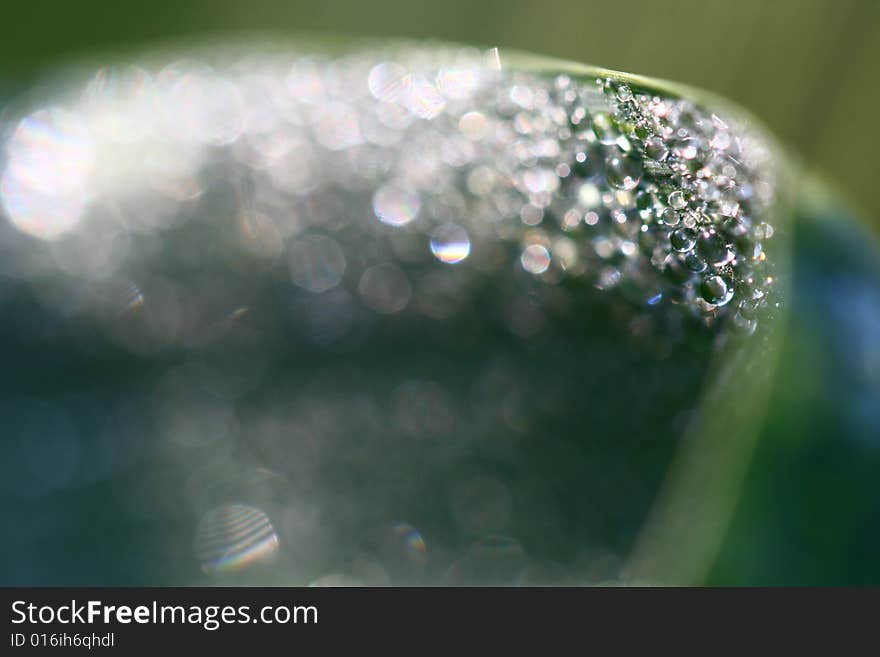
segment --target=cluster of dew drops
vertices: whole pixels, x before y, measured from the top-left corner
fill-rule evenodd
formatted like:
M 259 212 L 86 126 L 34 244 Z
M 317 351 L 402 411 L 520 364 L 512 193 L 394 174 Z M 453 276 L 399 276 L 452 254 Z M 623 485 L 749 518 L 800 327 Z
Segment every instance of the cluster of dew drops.
M 771 294 L 775 271 L 764 246 L 776 231 L 768 221 L 775 199 L 775 160 L 765 144 L 742 125 L 729 125 L 719 116 L 686 99 L 633 90 L 631 85 L 609 78 L 595 78 L 595 86 L 576 82 L 566 74 L 554 78 L 551 91 L 553 102 L 563 109 L 570 125 L 558 132 L 572 158 L 555 167 L 560 182 L 551 201 L 545 204 L 542 238 L 558 227 L 577 244 L 586 268 L 568 267 L 566 273 L 586 276 L 601 290 L 617 289 L 638 307 L 677 307 L 707 326 L 720 325 L 721 318 L 728 319 L 735 330 L 748 334 L 755 332 L 758 317 L 777 301 Z M 531 244 L 522 252 L 525 269 L 541 274 L 551 258 L 564 258 L 568 240 L 551 240 L 547 250 Z M 541 268 L 530 266 L 539 248 Z M 532 196 L 532 205 L 542 205 Z
M 642 220 L 640 244 L 656 268 L 679 286 L 670 292 L 675 302 L 688 304 L 707 319 L 730 313 L 735 327 L 747 333 L 755 332 L 757 313 L 770 304 L 769 296 L 774 279 L 772 263 L 768 261 L 765 244 L 776 231 L 766 220 L 774 199 L 774 161 L 765 144 L 742 129 L 734 130 L 721 118 L 698 107 L 688 100 L 664 98 L 648 93 L 635 93 L 629 85 L 605 79 L 596 82 L 612 100 L 614 124 L 622 135 L 616 139 L 621 151 L 607 160 L 609 184 L 635 190 L 635 202 Z
M 775 232 L 767 220 L 774 201 L 773 160 L 761 140 L 692 102 L 607 79 L 534 73 L 503 66 L 498 52 L 410 47 L 397 50 L 360 52 L 337 59 L 274 53 L 211 63 L 180 60 L 157 69 L 103 70 L 84 88 L 26 116 L 8 132 L 0 191 L 4 215 L 21 232 L 55 245 L 46 252 L 71 274 L 126 278 L 126 262 L 153 257 L 136 251 L 144 235 L 161 235 L 194 215 L 193 206 L 217 187 L 233 189 L 241 217 L 238 236 L 244 249 L 287 264 L 291 284 L 315 295 L 346 285 L 373 311 L 392 314 L 406 308 L 411 290 L 405 263 L 389 245 L 405 234 L 423 245 L 423 257 L 466 272 L 511 266 L 547 285 L 575 278 L 645 309 L 666 308 L 711 325 L 723 317 L 748 334 L 754 331 L 774 278 L 764 244 Z M 515 262 L 499 263 L 483 256 L 500 243 L 514 246 Z M 356 224 L 359 238 L 343 237 L 340 227 Z

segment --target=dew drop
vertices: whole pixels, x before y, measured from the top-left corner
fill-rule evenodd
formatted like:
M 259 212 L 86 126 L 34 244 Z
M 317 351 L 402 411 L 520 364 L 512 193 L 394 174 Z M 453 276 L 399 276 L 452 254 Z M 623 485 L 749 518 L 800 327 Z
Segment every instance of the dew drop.
M 407 73 L 406 69 L 400 65 L 393 62 L 381 62 L 371 69 L 367 81 L 369 90 L 373 97 L 381 101 L 390 102 L 397 100 L 403 94 Z
M 696 273 L 700 273 L 706 270 L 708 266 L 706 262 L 698 255 L 692 252 L 685 257 L 685 266 L 690 270 Z
M 650 159 L 660 162 L 666 160 L 669 154 L 669 151 L 664 140 L 659 137 L 651 137 L 645 141 L 645 152 Z
M 733 296 L 733 290 L 721 276 L 713 275 L 705 278 L 700 287 L 700 292 L 703 299 L 708 303 L 717 306 L 722 306 L 728 303 Z
M 468 234 L 465 229 L 453 223 L 447 223 L 437 228 L 433 233 L 430 240 L 430 249 L 434 256 L 442 262 L 450 264 L 458 263 L 467 258 L 470 253 L 471 244 Z
M 681 218 L 680 213 L 672 208 L 666 207 L 661 214 L 661 221 L 666 225 L 672 227 L 677 226 L 680 222 Z
M 734 259 L 735 255 L 733 251 L 722 236 L 716 233 L 707 232 L 703 233 L 697 245 L 697 252 L 709 263 L 716 267 L 719 267 L 729 263 Z
M 389 183 L 376 191 L 373 197 L 373 210 L 379 220 L 386 224 L 394 226 L 401 226 L 406 224 L 416 217 L 420 208 L 420 200 L 418 194 L 406 187 L 393 183 Z
M 696 242 L 696 237 L 694 231 L 688 228 L 678 228 L 670 234 L 670 242 L 673 248 L 679 252 L 686 252 L 691 250 L 694 246 Z
M 606 159 L 606 177 L 609 183 L 618 189 L 631 190 L 637 186 L 641 178 L 641 171 L 637 163 L 633 160 L 629 158 L 620 156 L 612 156 Z
M 459 121 L 459 129 L 466 138 L 473 141 L 478 141 L 484 138 L 489 133 L 490 125 L 486 117 L 482 112 L 472 111 L 463 115 Z
M 241 504 L 228 504 L 220 507 L 208 513 L 201 521 L 196 532 L 195 551 L 204 572 L 209 574 L 240 570 L 257 562 L 265 562 L 275 555 L 279 546 L 279 540 L 269 519 L 261 510 Z
M 606 113 L 598 113 L 593 118 L 593 132 L 601 143 L 605 145 L 611 145 L 615 143 L 620 135 L 611 118 Z
M 670 206 L 676 209 L 680 210 L 685 208 L 687 204 L 687 201 L 683 192 L 679 190 L 669 193 L 668 199 L 667 199 Z
M 578 190 L 578 201 L 586 208 L 593 208 L 599 206 L 601 202 L 601 193 L 598 187 L 591 183 L 583 183 Z
M 521 263 L 524 269 L 533 274 L 540 274 L 546 271 L 550 265 L 551 257 L 549 251 L 544 246 L 537 244 L 533 244 L 526 247 L 521 254 Z
M 631 89 L 625 85 L 621 85 L 617 91 L 616 96 L 618 100 L 623 103 L 627 103 L 633 100 L 633 93 Z

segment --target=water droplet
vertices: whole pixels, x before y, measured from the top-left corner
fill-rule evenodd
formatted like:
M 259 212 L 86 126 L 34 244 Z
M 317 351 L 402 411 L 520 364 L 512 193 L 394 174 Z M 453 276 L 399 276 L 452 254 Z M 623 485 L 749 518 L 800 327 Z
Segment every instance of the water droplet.
M 698 255 L 692 252 L 685 257 L 685 265 L 691 272 L 700 273 L 706 270 L 708 266 L 706 262 Z
M 550 264 L 551 258 L 549 251 L 544 246 L 537 244 L 533 244 L 526 247 L 521 254 L 521 263 L 524 269 L 533 274 L 540 274 L 545 272 L 548 268 Z
M 735 258 L 735 254 L 731 247 L 721 235 L 713 232 L 704 232 L 700 237 L 697 246 L 697 251 L 707 262 L 716 267 L 719 267 L 729 263 Z
M 669 151 L 664 140 L 659 137 L 651 137 L 645 141 L 645 152 L 650 159 L 660 162 L 666 160 L 669 154 Z
M 13 225 L 21 231 L 44 240 L 52 240 L 76 227 L 80 222 L 88 200 L 88 186 L 95 162 L 95 145 L 87 127 L 77 114 L 58 109 L 42 109 L 23 119 L 5 146 L 7 157 L 6 167 L 0 180 L 0 201 Z
M 374 98 L 386 102 L 391 102 L 399 98 L 402 94 L 407 73 L 406 69 L 400 65 L 393 62 L 381 62 L 372 68 L 368 76 L 368 87 Z
M 520 210 L 520 217 L 524 224 L 531 226 L 536 226 L 542 222 L 544 215 L 543 209 L 527 202 Z
M 696 236 L 693 230 L 685 227 L 686 228 L 678 228 L 670 234 L 670 242 L 673 248 L 679 252 L 686 252 L 692 249 L 696 242 Z
M 601 202 L 601 194 L 597 186 L 591 183 L 583 183 L 578 190 L 578 201 L 586 208 L 593 208 L 599 206 Z
M 682 218 L 682 225 L 688 228 L 696 228 L 698 221 L 698 216 L 693 212 L 685 212 Z
M 593 118 L 592 125 L 593 131 L 596 137 L 602 144 L 607 145 L 615 144 L 620 134 L 609 115 L 604 113 L 597 113 Z
M 471 246 L 468 234 L 463 228 L 453 223 L 448 223 L 439 227 L 433 232 L 430 242 L 430 247 L 433 255 L 443 262 L 451 264 L 457 263 L 468 257 Z
M 402 226 L 413 220 L 417 215 L 420 209 L 420 199 L 418 194 L 404 185 L 393 183 L 389 183 L 377 190 L 373 197 L 373 210 L 379 220 L 386 224 L 394 226 Z
M 700 287 L 700 293 L 702 297 L 706 302 L 715 306 L 722 306 L 729 302 L 733 296 L 733 289 L 721 276 L 713 275 L 705 278 Z
M 738 202 L 727 200 L 721 203 L 719 207 L 719 211 L 721 215 L 729 217 L 735 217 L 738 215 L 740 207 Z
M 466 138 L 473 141 L 478 141 L 484 138 L 488 134 L 490 125 L 485 115 L 481 112 L 473 111 L 465 114 L 461 117 L 458 123 L 459 129 Z
M 616 96 L 619 101 L 623 103 L 627 103 L 633 100 L 633 92 L 629 87 L 625 85 L 621 85 L 617 91 Z
M 676 226 L 680 223 L 681 217 L 680 213 L 672 208 L 666 207 L 661 214 L 661 221 L 666 225 L 672 227 Z
M 258 562 L 265 562 L 275 555 L 279 546 L 279 541 L 272 524 L 264 512 L 258 509 L 241 504 L 226 504 L 206 514 L 200 523 L 196 532 L 195 551 L 203 571 L 207 573 L 227 572 L 240 570 Z
M 685 208 L 687 204 L 687 200 L 683 192 L 679 190 L 676 190 L 669 194 L 667 199 L 668 203 L 671 207 L 675 209 L 680 210 Z
M 636 162 L 630 158 L 619 156 L 612 156 L 606 159 L 606 176 L 609 183 L 615 187 L 625 190 L 632 190 L 637 186 L 641 178 L 641 172 L 640 168 Z
M 405 80 L 403 95 L 403 104 L 414 116 L 427 120 L 433 119 L 443 112 L 447 102 L 436 86 L 422 77 L 409 75 Z

